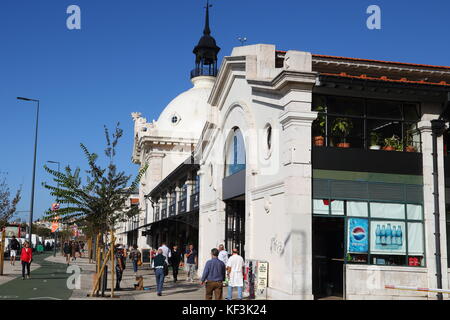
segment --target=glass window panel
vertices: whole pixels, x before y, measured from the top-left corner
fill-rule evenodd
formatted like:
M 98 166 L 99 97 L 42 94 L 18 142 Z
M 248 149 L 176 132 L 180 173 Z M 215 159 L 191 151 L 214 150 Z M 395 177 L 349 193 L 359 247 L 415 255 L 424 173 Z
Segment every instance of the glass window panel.
M 327 99 L 327 105 L 328 113 L 335 114 L 345 115 L 362 116 L 364 115 L 364 100 L 359 98 L 346 97 L 332 96 L 328 96 Z
M 419 104 L 404 103 L 404 119 L 406 120 L 419 121 L 421 117 Z
M 356 148 L 364 148 L 364 120 L 356 118 L 344 117 L 328 116 L 328 121 L 327 121 L 329 136 L 329 146 L 338 146 L 342 143 L 347 143 L 351 144 L 347 147 Z
M 398 102 L 378 100 L 367 100 L 367 116 L 369 117 L 384 118 L 395 119 L 402 120 L 402 103 Z
M 368 203 L 366 202 L 357 202 L 347 201 L 347 216 L 360 217 L 367 217 L 368 215 Z
M 392 221 L 386 220 L 384 221 L 371 221 L 370 226 L 370 248 L 371 254 L 399 255 L 406 254 L 405 231 L 405 223 L 398 221 Z
M 379 119 L 375 120 L 371 119 L 367 119 L 367 124 L 368 136 L 371 137 L 372 133 L 376 133 L 378 138 L 378 145 L 382 147 L 386 147 L 388 145 L 386 139 L 394 137 L 397 138 L 397 145 L 398 149 L 402 149 L 401 142 L 403 138 L 402 125 L 400 121 L 392 120 L 385 120 Z M 373 141 L 369 141 L 369 146 L 375 145 Z
M 244 140 L 241 132 L 239 129 L 235 129 L 233 134 L 228 142 L 226 160 L 226 176 L 232 175 L 240 171 L 245 170 L 246 166 L 246 154 Z
M 422 255 L 424 254 L 423 233 L 423 224 L 421 223 L 408 223 L 408 251 L 409 255 Z
M 405 219 L 405 205 L 403 204 L 381 203 L 372 202 L 371 204 L 370 202 L 370 213 L 371 217 L 375 218 L 398 219 Z
M 404 140 L 405 148 L 408 147 L 410 148 L 406 151 L 412 152 L 417 151 L 415 152 L 420 152 L 421 150 L 421 139 L 420 132 L 417 127 L 417 123 L 404 123 Z
M 344 201 L 339 201 L 335 200 L 331 202 L 331 214 L 334 215 L 344 215 Z
M 420 205 L 416 205 L 408 204 L 407 207 L 407 219 L 416 220 L 422 220 L 422 206 Z
M 313 201 L 313 214 L 326 215 L 330 214 L 329 213 L 329 200 L 315 199 Z

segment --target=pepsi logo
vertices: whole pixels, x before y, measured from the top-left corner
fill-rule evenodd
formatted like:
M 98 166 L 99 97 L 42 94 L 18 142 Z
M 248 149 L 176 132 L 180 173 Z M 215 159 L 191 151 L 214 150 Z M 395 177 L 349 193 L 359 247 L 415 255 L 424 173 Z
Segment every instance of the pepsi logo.
M 355 240 L 360 241 L 364 240 L 366 237 L 366 232 L 364 228 L 360 227 L 355 227 L 352 231 L 352 235 Z

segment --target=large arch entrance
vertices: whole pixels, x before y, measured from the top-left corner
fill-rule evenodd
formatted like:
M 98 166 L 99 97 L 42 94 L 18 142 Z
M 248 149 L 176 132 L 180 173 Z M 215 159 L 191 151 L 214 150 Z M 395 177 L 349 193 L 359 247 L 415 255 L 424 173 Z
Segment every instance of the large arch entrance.
M 245 189 L 246 167 L 246 156 L 244 139 L 239 128 L 235 127 L 232 131 L 232 133 L 227 141 L 225 156 L 225 169 L 223 183 L 223 199 L 225 203 L 225 243 L 226 247 L 229 252 L 234 248 L 238 249 L 241 256 L 245 258 Z

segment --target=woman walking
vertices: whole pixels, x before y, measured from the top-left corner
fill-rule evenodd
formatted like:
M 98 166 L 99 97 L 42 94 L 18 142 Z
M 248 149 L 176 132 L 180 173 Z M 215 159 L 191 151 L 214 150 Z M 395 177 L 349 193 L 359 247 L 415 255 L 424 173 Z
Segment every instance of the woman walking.
M 25 268 L 27 271 L 27 278 L 30 279 L 30 265 L 32 261 L 32 250 L 29 245 L 28 241 L 25 241 L 22 249 L 20 258 L 22 265 L 22 280 L 25 280 Z
M 162 293 L 165 275 L 165 270 L 167 267 L 166 259 L 163 253 L 162 249 L 158 249 L 158 253 L 154 259 L 153 262 L 153 267 L 154 267 L 157 286 L 157 295 L 162 297 Z
M 141 258 L 141 253 L 137 249 L 137 245 L 133 245 L 129 256 L 133 264 L 133 267 L 134 275 L 137 276 L 138 269 L 138 265 Z
M 69 242 L 67 241 L 66 240 L 63 247 L 64 257 L 65 255 L 67 265 L 69 265 L 70 261 L 71 254 L 72 252 L 72 248 Z

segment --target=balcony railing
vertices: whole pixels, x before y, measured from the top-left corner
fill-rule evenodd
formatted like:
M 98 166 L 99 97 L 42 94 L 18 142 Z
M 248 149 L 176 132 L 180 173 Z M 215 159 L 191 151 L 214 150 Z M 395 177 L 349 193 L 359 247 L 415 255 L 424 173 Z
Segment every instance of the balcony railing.
M 185 213 L 187 208 L 186 209 L 187 201 L 186 199 L 183 199 L 178 202 L 178 211 L 179 215 L 181 213 Z
M 217 69 L 216 67 L 211 65 L 211 67 L 205 67 L 201 68 L 201 67 L 193 69 L 191 72 L 191 78 L 197 77 L 200 76 L 209 76 L 216 77 L 217 75 Z
M 192 194 L 190 198 L 191 202 L 190 209 L 193 210 L 198 209 L 199 205 L 199 193 L 194 193 L 196 194 Z

